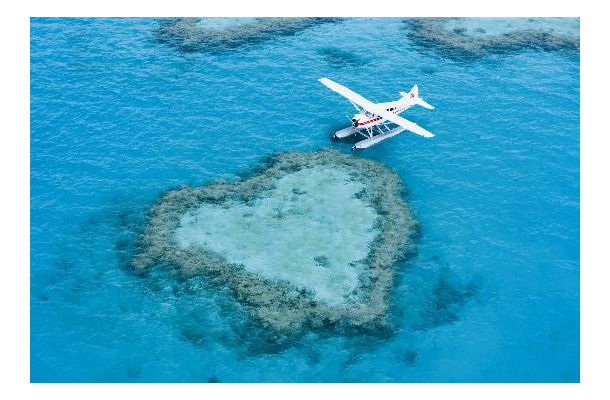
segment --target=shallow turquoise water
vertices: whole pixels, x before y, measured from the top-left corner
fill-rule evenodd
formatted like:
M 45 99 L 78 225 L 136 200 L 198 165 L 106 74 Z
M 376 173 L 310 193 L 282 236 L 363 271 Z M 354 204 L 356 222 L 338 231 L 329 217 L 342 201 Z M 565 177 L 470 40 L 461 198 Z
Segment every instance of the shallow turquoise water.
M 31 381 L 40 381 L 464 381 L 579 381 L 579 235 L 579 122 L 580 72 L 578 55 L 524 50 L 480 59 L 449 60 L 411 43 L 400 19 L 351 20 L 312 27 L 297 34 L 218 54 L 182 53 L 155 40 L 154 32 L 159 22 L 153 19 L 103 20 L 32 19 L 31 24 Z M 182 184 L 197 185 L 218 178 L 230 179 L 249 170 L 270 153 L 289 150 L 310 151 L 326 146 L 348 153 L 351 143 L 329 141 L 329 134 L 345 125 L 351 105 L 316 81 L 323 75 L 342 83 L 374 101 L 390 101 L 417 82 L 421 96 L 438 109 L 409 111 L 403 114 L 438 135 L 429 140 L 405 133 L 357 155 L 382 162 L 397 171 L 410 190 L 409 201 L 423 227 L 418 256 L 401 266 L 393 303 L 394 334 L 384 337 L 305 336 L 299 345 L 258 353 L 246 349 L 240 327 L 241 312 L 223 292 L 177 289 L 174 283 L 153 287 L 144 279 L 131 275 L 125 266 L 135 234 L 142 226 L 145 211 L 160 193 Z

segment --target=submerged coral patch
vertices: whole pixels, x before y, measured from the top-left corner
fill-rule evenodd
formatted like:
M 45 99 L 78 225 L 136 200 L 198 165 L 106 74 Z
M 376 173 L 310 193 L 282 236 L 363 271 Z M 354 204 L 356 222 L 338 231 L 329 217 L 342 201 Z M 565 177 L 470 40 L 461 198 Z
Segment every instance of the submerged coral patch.
M 158 40 L 184 52 L 197 52 L 201 51 L 215 53 L 238 48 L 250 44 L 260 43 L 277 37 L 293 35 L 310 27 L 331 22 L 336 22 L 339 18 L 174 18 L 163 21 L 157 32 Z
M 138 251 L 132 261 L 133 269 L 143 273 L 162 267 L 180 277 L 200 276 L 217 281 L 228 288 L 253 318 L 272 331 L 281 334 L 291 334 L 307 328 L 326 327 L 360 328 L 370 330 L 385 326 L 396 262 L 414 251 L 413 242 L 418 226 L 402 196 L 403 185 L 397 175 L 380 164 L 329 150 L 312 153 L 288 153 L 271 157 L 259 175 L 231 183 L 219 182 L 197 188 L 183 187 L 166 193 L 150 210 L 148 223 L 138 242 Z
M 367 64 L 368 60 L 364 59 L 358 54 L 354 51 L 348 51 L 337 48 L 330 47 L 319 50 L 319 52 L 330 65 L 334 67 L 361 67 Z
M 424 46 L 436 48 L 442 55 L 450 58 L 479 57 L 494 53 L 499 53 L 527 48 L 536 48 L 549 51 L 561 50 L 574 51 L 580 51 L 580 18 L 410 18 L 405 21 L 409 29 L 409 36 L 416 42 Z

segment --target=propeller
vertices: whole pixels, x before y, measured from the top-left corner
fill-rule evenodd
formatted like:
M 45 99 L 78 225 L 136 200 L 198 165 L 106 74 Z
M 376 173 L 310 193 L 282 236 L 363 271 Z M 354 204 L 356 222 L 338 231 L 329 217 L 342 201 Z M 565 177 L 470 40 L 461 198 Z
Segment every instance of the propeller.
M 360 121 L 354 118 L 350 118 L 347 114 L 346 117 L 350 122 L 353 127 L 357 127 L 358 125 L 358 121 Z

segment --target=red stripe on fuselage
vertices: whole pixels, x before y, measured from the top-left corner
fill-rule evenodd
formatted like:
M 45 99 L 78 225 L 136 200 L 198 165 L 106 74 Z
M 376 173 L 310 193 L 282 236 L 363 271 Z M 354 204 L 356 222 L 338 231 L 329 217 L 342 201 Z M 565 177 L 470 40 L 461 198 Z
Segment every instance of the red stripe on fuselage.
M 362 123 L 358 123 L 359 127 L 361 125 L 369 124 L 368 123 L 377 121 L 382 119 L 382 117 L 379 117 Z M 403 111 L 405 109 L 399 109 L 401 110 L 397 110 L 392 114 L 396 114 Z

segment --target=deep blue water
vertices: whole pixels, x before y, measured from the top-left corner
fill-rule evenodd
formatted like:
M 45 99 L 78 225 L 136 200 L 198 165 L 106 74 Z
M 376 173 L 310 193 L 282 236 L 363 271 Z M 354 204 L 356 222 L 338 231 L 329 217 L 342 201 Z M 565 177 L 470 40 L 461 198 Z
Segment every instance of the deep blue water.
M 579 128 L 580 68 L 578 55 L 529 49 L 477 59 L 449 60 L 409 42 L 402 20 L 351 20 L 312 27 L 300 33 L 217 54 L 183 53 L 155 40 L 158 19 L 32 19 L 31 24 L 31 333 L 31 381 L 420 381 L 580 381 L 580 251 L 580 155 Z M 233 179 L 275 151 L 313 151 L 325 146 L 349 153 L 350 143 L 329 141 L 329 134 L 348 123 L 344 115 L 354 113 L 349 103 L 316 81 L 326 75 L 374 101 L 390 101 L 417 82 L 422 97 L 438 108 L 411 110 L 403 114 L 438 135 L 430 140 L 405 133 L 358 154 L 396 169 L 409 188 L 409 203 L 423 226 L 418 255 L 401 266 L 393 302 L 394 334 L 383 338 L 307 335 L 300 344 L 274 352 L 252 353 L 242 348 L 235 326 L 240 317 L 231 302 L 217 293 L 178 293 L 168 287 L 150 291 L 146 281 L 125 269 L 130 247 L 147 209 L 161 192 L 182 184 L 197 185 L 216 178 Z M 439 282 L 449 282 L 450 290 L 430 289 Z

